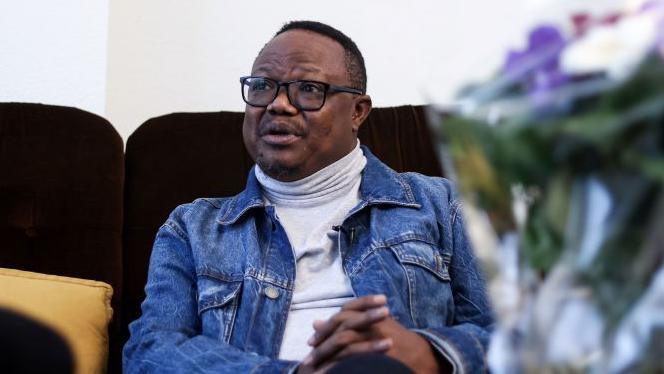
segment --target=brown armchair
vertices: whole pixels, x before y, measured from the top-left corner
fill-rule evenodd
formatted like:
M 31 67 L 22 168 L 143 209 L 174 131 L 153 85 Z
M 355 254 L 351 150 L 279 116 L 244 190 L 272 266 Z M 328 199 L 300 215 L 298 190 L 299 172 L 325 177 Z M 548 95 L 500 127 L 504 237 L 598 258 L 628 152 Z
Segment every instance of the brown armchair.
M 110 342 L 110 372 L 118 371 L 121 345 L 119 334 L 121 330 L 122 270 L 122 229 L 124 162 L 122 139 L 108 121 L 98 116 L 75 108 L 25 103 L 0 103 L 0 267 L 104 281 L 114 288 L 112 303 L 115 314 L 109 328 Z
M 253 162 L 244 148 L 241 131 L 243 112 L 175 113 L 148 120 L 129 137 L 124 156 L 121 139 L 107 120 L 77 109 L 35 104 L 0 103 L 0 267 L 12 268 L 103 281 L 113 286 L 113 319 L 109 327 L 110 343 L 109 372 L 121 372 L 121 348 L 128 335 L 127 324 L 139 316 L 152 242 L 159 227 L 176 206 L 204 196 L 230 196 L 242 190 Z M 424 106 L 402 106 L 374 109 L 360 130 L 359 137 L 379 158 L 398 171 L 414 171 L 430 175 L 442 175 L 425 120 Z

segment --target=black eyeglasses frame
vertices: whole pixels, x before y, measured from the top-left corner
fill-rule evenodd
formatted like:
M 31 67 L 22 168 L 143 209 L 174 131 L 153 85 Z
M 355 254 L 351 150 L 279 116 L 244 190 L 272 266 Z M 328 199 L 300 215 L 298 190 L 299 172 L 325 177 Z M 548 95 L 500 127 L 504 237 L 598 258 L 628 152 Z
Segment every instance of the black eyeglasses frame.
M 319 111 L 325 104 L 329 92 L 330 93 L 342 92 L 360 95 L 364 95 L 365 91 L 349 87 L 335 85 L 325 82 L 302 79 L 283 82 L 270 78 L 262 76 L 244 76 L 240 78 L 241 87 L 241 92 L 243 100 L 246 104 L 255 107 L 267 107 L 278 97 L 281 87 L 285 87 L 286 93 L 289 103 L 299 110 L 302 111 Z M 304 109 L 300 106 L 295 104 L 291 99 L 289 89 L 290 84 L 297 83 L 300 82 L 309 82 L 323 85 L 325 89 L 321 105 L 317 108 Z M 274 96 L 266 105 L 258 105 L 250 103 L 245 97 L 244 89 L 245 81 L 252 78 L 256 78 L 265 79 L 269 81 L 274 82 L 277 86 Z

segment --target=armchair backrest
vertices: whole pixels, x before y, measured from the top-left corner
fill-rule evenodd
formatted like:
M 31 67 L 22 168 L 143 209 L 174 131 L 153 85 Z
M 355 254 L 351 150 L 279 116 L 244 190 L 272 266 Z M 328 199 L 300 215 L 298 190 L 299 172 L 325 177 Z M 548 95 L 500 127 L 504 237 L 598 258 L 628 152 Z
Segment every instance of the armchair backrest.
M 0 267 L 104 281 L 114 288 L 112 303 L 115 315 L 110 327 L 111 357 L 118 357 L 120 344 L 117 333 L 121 330 L 122 270 L 122 237 L 124 160 L 122 139 L 108 121 L 98 116 L 75 108 L 25 103 L 0 103 Z

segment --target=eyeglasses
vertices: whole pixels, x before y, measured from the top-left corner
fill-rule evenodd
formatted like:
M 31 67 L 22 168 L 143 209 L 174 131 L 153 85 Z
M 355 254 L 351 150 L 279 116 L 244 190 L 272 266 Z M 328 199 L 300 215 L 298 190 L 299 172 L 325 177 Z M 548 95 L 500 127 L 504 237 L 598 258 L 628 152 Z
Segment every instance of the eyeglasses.
M 327 93 L 343 92 L 361 95 L 365 93 L 361 90 L 348 87 L 338 86 L 322 82 L 307 80 L 297 80 L 282 82 L 265 77 L 255 76 L 246 76 L 240 78 L 243 100 L 249 105 L 257 107 L 266 107 L 276 99 L 282 86 L 286 88 L 287 95 L 290 103 L 299 110 L 306 111 L 316 111 L 321 109 L 325 103 Z

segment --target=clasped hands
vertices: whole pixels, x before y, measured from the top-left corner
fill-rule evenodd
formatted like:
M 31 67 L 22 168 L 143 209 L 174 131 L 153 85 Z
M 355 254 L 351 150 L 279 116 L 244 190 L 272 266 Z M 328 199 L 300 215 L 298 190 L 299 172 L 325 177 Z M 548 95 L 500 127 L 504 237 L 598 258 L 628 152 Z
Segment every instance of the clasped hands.
M 326 321 L 316 321 L 313 325 L 315 332 L 308 342 L 313 350 L 307 355 L 298 368 L 298 373 L 324 373 L 341 360 L 355 354 L 372 353 L 383 353 L 403 363 L 416 373 L 436 373 L 440 369 L 433 350 L 428 341 L 418 334 L 408 330 L 398 322 L 391 318 L 387 304 L 387 298 L 383 295 L 371 295 L 354 299 L 346 303 L 339 312 Z

